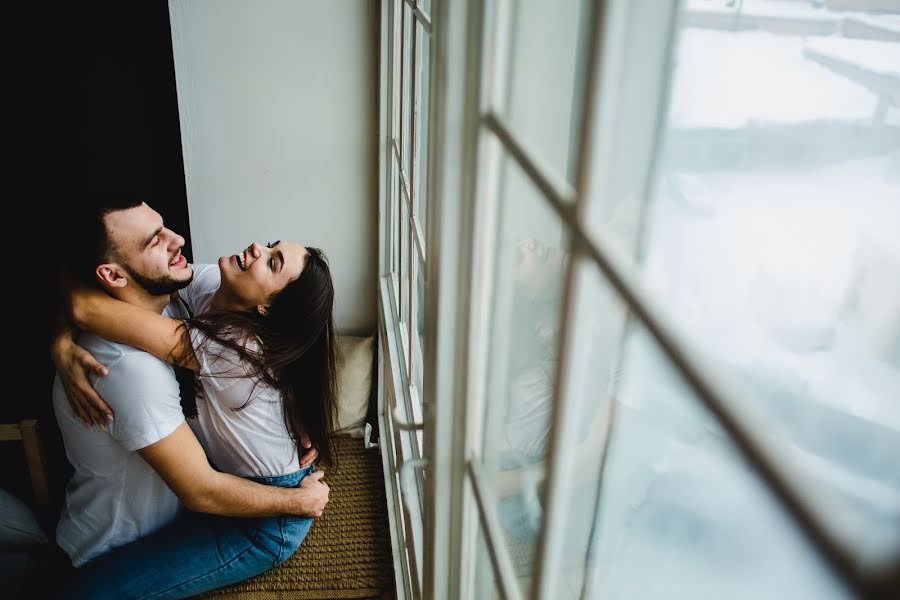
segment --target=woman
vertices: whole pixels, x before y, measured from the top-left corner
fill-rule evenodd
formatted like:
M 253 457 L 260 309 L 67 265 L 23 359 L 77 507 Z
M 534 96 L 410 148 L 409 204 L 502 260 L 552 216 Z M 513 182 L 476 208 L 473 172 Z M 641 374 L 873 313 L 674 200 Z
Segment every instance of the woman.
M 328 265 L 322 251 L 286 241 L 263 246 L 255 243 L 239 254 L 220 258 L 218 266 L 195 264 L 192 284 L 178 294 L 193 316 L 181 322 L 117 300 L 98 290 L 79 288 L 70 293 L 72 317 L 76 324 L 105 338 L 141 348 L 168 362 L 193 370 L 200 385 L 197 391 L 197 418 L 188 420 L 213 464 L 220 470 L 273 485 L 296 486 L 314 467 L 301 468 L 299 446 L 309 446 L 325 462 L 331 458 L 330 432 L 334 423 L 335 397 L 335 337 L 333 319 L 333 286 Z M 184 568 L 184 559 L 202 563 L 203 553 L 216 554 L 221 544 L 253 542 L 232 581 L 245 579 L 283 562 L 297 549 L 311 526 L 311 518 L 291 517 L 251 519 L 224 519 L 186 512 L 176 521 L 154 534 L 110 552 L 81 569 L 66 593 L 73 597 L 101 597 L 105 594 L 118 595 L 124 587 L 134 588 L 134 581 L 120 581 L 138 563 L 147 569 Z M 232 582 L 215 573 L 169 590 L 153 598 L 181 598 Z

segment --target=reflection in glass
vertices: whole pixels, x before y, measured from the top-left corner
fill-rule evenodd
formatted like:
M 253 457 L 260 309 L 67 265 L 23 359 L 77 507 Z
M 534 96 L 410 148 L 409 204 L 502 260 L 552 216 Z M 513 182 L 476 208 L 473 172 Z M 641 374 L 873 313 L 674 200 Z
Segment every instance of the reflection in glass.
M 580 527 L 592 530 L 589 580 L 591 597 L 642 599 L 681 599 L 706 598 L 812 600 L 848 597 L 845 591 L 794 525 L 793 520 L 770 495 L 764 482 L 741 459 L 730 440 L 675 373 L 643 328 L 631 327 L 625 344 L 610 442 L 602 482 L 597 514 L 590 524 L 582 521 L 578 513 L 572 511 L 568 528 L 573 531 Z M 574 566 L 585 557 L 572 556 Z
M 581 598 L 586 562 L 591 551 L 590 544 L 595 525 L 594 515 L 597 507 L 610 424 L 614 416 L 614 404 L 618 390 L 622 358 L 621 351 L 625 334 L 627 313 L 624 305 L 614 291 L 599 278 L 595 265 L 585 261 L 578 268 L 581 282 L 582 306 L 578 319 L 567 366 L 571 379 L 568 399 L 576 415 L 576 424 L 574 454 L 569 458 L 574 464 L 574 481 L 559 513 L 565 517 L 559 523 L 564 529 L 564 546 L 559 581 L 570 587 L 559 593 L 560 598 Z
M 801 17 L 813 8 L 795 3 L 798 14 L 782 14 L 780 28 L 733 29 L 699 17 L 699 2 L 687 2 L 688 17 L 675 49 L 675 69 L 654 194 L 650 204 L 642 254 L 643 278 L 708 361 L 726 374 L 768 419 L 766 433 L 786 441 L 792 450 L 784 457 L 808 483 L 831 521 L 868 567 L 900 553 L 900 308 L 900 107 L 900 41 L 855 38 L 846 33 L 825 36 L 810 34 Z M 888 24 L 890 14 L 827 14 Z M 740 16 L 742 23 L 764 23 L 761 15 L 747 9 Z M 785 7 L 785 2 L 757 2 L 757 9 Z M 894 88 L 884 85 L 893 76 Z
M 488 378 L 485 450 L 486 471 L 497 484 L 499 516 L 520 582 L 526 595 L 534 569 L 534 558 L 542 513 L 541 482 L 543 478 L 542 463 L 548 451 L 554 379 L 556 375 L 561 295 L 567 257 L 567 242 L 558 219 L 541 196 L 525 177 L 512 160 L 505 160 L 501 170 L 499 225 L 491 318 L 491 359 L 488 365 Z

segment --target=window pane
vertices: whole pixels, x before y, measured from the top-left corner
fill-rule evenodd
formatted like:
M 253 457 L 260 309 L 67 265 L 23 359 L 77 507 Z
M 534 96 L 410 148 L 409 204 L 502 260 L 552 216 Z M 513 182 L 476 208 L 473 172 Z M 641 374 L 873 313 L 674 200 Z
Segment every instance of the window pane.
M 400 108 L 402 75 L 401 70 L 402 61 L 401 12 L 402 0 L 393 0 L 392 7 L 392 34 L 390 40 L 390 45 L 392 66 L 390 95 L 392 116 L 390 138 L 399 140 L 400 132 Z
M 572 487 L 559 512 L 565 517 L 560 523 L 566 529 L 560 580 L 567 586 L 558 594 L 559 598 L 582 598 L 581 591 L 585 581 L 586 561 L 590 551 L 590 542 L 600 487 L 605 444 L 622 361 L 621 352 L 626 329 L 627 310 L 616 293 L 608 286 L 599 286 L 596 266 L 585 259 L 578 267 L 578 277 L 582 283 L 575 288 L 581 290 L 580 308 L 573 308 L 576 327 L 566 368 L 570 378 L 570 388 L 567 397 L 575 414 L 576 429 L 574 433 L 575 450 L 570 459 L 575 465 Z M 619 597 L 614 594 L 602 597 Z
M 484 529 L 479 524 L 475 560 L 471 563 L 475 565 L 474 570 L 475 581 L 473 598 L 488 600 L 502 600 L 504 597 L 500 591 L 498 579 L 493 567 L 487 545 Z
M 387 234 L 390 270 L 393 275 L 392 280 L 394 287 L 394 298 L 399 302 L 400 233 L 399 225 L 400 215 L 400 203 L 402 199 L 400 187 L 399 165 L 394 152 L 393 143 L 390 143 L 387 151 L 389 163 L 388 171 L 390 176 L 391 185 L 388 209 L 388 230 Z M 399 140 L 400 132 L 401 69 L 402 59 L 401 14 L 402 0 L 393 0 L 391 5 L 392 29 L 392 34 L 390 38 L 390 47 L 392 64 L 390 97 L 391 101 L 391 122 L 390 141 Z
M 388 235 L 387 241 L 390 260 L 390 271 L 395 274 L 399 273 L 400 242 L 399 233 L 399 207 L 402 200 L 400 186 L 398 163 L 391 152 L 389 170 L 391 177 L 391 188 L 389 200 Z M 399 297 L 397 294 L 400 290 L 395 290 L 395 297 Z
M 432 0 L 418 0 L 417 6 L 419 6 L 430 18 L 431 14 Z
M 534 573 L 534 557 L 542 514 L 542 462 L 548 450 L 554 380 L 556 371 L 560 310 L 567 242 L 561 224 L 544 199 L 530 183 L 511 159 L 502 162 L 500 187 L 499 226 L 490 327 L 490 361 L 488 366 L 487 413 L 484 455 L 488 477 L 498 485 L 498 512 L 525 596 Z
M 421 26 L 417 26 L 417 89 L 416 126 L 416 150 L 415 191 L 417 220 L 424 236 L 426 232 L 426 209 L 427 201 L 426 194 L 428 173 L 427 168 L 429 97 L 430 65 L 430 45 L 431 37 Z
M 812 599 L 840 598 L 848 596 L 753 470 L 742 460 L 726 435 L 685 385 L 642 327 L 632 326 L 626 338 L 619 385 L 614 390 L 613 425 L 605 468 L 602 474 L 594 470 L 595 483 L 602 483 L 594 519 L 584 519 L 590 508 L 568 513 L 570 530 L 591 529 L 591 567 L 588 574 L 593 597 L 641 599 L 658 598 Z M 597 276 L 593 289 L 602 299 L 609 296 Z M 566 556 L 574 569 L 584 562 L 584 555 Z
M 769 419 L 768 432 L 791 444 L 790 463 L 810 478 L 817 500 L 868 567 L 900 550 L 900 314 L 900 108 L 896 105 L 900 66 L 900 42 L 807 34 L 802 23 L 785 14 L 778 32 L 687 27 L 679 33 L 668 118 L 643 247 L 643 276 L 708 360 L 724 372 Z M 873 13 L 867 17 L 876 23 L 891 17 Z M 758 2 L 773 8 L 781 2 Z
M 408 365 L 408 351 L 409 347 L 408 330 L 410 311 L 409 303 L 410 261 L 409 217 L 407 209 L 407 202 L 401 191 L 400 212 L 400 267 L 398 275 L 400 290 L 400 311 L 401 333 L 404 355 L 404 364 Z
M 424 367 L 423 356 L 424 349 L 425 303 L 425 275 L 424 273 L 425 265 L 419 261 L 416 254 L 414 257 L 417 268 L 416 273 L 416 332 L 418 367 L 416 374 L 416 382 L 419 390 L 424 390 L 423 381 L 423 371 Z
M 585 12 L 587 3 L 580 0 L 561 0 L 557 2 L 513 2 L 509 14 L 511 31 L 510 40 L 510 68 L 505 104 L 500 110 L 507 119 L 513 131 L 524 139 L 541 160 L 549 164 L 559 175 L 573 182 L 577 148 L 577 136 L 580 121 L 582 80 L 584 70 L 585 38 L 583 31 L 588 23 Z M 495 81 L 493 85 L 503 85 L 503 81 Z
M 411 171 L 410 167 L 411 159 L 411 145 L 412 109 L 411 105 L 413 85 L 413 18 L 409 5 L 403 2 L 403 78 L 401 92 L 402 115 L 401 120 L 401 155 L 403 169 L 408 181 Z

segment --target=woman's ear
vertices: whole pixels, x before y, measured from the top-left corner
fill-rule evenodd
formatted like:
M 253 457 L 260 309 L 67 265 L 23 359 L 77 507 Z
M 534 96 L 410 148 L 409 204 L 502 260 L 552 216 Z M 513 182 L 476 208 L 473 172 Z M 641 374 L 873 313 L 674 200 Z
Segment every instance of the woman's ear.
M 265 317 L 268 316 L 269 306 L 270 305 L 257 305 L 257 310 L 260 315 Z

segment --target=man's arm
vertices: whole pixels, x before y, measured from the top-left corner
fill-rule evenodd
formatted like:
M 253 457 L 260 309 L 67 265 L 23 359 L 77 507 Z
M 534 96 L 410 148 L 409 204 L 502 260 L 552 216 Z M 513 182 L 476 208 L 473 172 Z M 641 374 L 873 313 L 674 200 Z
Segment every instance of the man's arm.
M 182 423 L 172 434 L 138 451 L 147 463 L 151 465 L 189 510 L 226 516 L 251 517 L 275 516 L 286 514 L 316 517 L 321 515 L 328 500 L 329 486 L 321 480 L 323 472 L 317 471 L 305 477 L 298 488 L 286 488 L 261 484 L 239 477 L 219 472 L 211 467 L 203 449 L 186 423 Z

